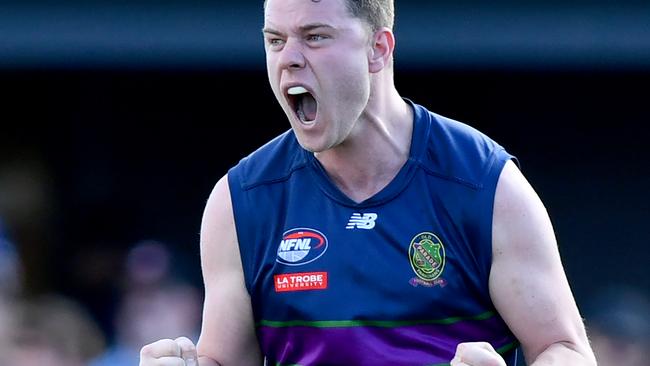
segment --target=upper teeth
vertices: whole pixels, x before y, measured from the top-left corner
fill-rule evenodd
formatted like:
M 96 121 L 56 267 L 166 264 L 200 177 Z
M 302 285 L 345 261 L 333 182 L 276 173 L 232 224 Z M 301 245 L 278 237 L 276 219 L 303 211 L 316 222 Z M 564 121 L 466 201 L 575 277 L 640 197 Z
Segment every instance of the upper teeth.
M 292 87 L 288 89 L 288 94 L 293 95 L 297 95 L 309 92 L 303 87 L 301 86 L 295 86 L 297 87 Z

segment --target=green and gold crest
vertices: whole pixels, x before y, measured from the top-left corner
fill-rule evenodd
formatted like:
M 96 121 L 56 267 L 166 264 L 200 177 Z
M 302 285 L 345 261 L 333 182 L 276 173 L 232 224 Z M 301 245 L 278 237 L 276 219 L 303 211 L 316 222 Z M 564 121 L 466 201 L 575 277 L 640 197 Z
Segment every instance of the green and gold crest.
M 435 234 L 428 232 L 424 232 L 415 236 L 411 241 L 409 248 L 409 259 L 413 270 L 420 279 L 427 281 L 432 281 L 436 279 L 442 274 L 445 263 L 445 254 L 444 245 Z

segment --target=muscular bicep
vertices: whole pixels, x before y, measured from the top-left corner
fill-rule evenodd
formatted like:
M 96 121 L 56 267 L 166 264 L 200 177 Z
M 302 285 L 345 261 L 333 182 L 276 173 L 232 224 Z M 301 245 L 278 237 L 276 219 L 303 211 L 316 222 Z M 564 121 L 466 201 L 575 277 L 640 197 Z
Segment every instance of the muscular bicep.
M 235 365 L 261 365 L 261 358 L 255 334 L 250 298 L 244 284 L 244 279 L 230 197 L 227 177 L 223 177 L 216 185 L 207 203 L 201 226 L 201 259 L 205 290 L 205 299 L 201 334 L 198 344 L 198 355 L 207 356 L 224 366 Z
M 493 259 L 490 277 L 490 294 L 497 309 L 521 343 L 526 359 L 530 363 L 549 347 L 562 345 L 579 353 L 589 352 L 584 327 L 562 266 L 552 226 L 545 208 L 535 192 L 513 163 L 508 161 L 500 177 L 495 198 L 493 229 Z

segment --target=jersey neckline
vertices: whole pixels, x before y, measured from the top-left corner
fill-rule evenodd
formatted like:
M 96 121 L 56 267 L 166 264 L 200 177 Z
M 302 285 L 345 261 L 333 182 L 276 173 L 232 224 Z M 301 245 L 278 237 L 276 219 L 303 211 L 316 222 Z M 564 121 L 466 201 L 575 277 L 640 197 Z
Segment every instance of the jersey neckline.
M 412 102 L 410 99 L 403 98 L 413 108 L 413 127 L 409 157 L 396 176 L 381 190 L 369 198 L 361 202 L 354 201 L 341 191 L 331 179 L 322 165 L 315 157 L 313 153 L 303 149 L 311 172 L 315 181 L 323 193 L 333 200 L 345 206 L 357 208 L 364 208 L 376 206 L 383 204 L 395 198 L 406 188 L 416 172 L 424 152 L 428 138 L 430 126 L 429 115 L 424 108 Z

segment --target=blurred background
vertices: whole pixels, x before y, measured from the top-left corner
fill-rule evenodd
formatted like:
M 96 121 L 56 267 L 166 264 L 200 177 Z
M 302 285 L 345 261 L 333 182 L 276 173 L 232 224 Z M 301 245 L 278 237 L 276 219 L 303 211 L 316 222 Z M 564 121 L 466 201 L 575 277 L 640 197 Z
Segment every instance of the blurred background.
M 0 365 L 136 365 L 139 346 L 156 339 L 186 334 L 197 339 L 202 297 L 198 237 L 202 209 L 213 185 L 237 161 L 289 127 L 267 84 L 262 39 L 262 1 L 32 1 L 0 1 Z M 522 169 L 548 207 L 556 231 L 565 268 L 602 365 L 645 365 L 650 347 L 650 260 L 650 146 L 650 4 L 646 1 L 414 1 L 396 1 L 396 83 L 402 95 L 437 112 L 481 129 L 520 159 Z

